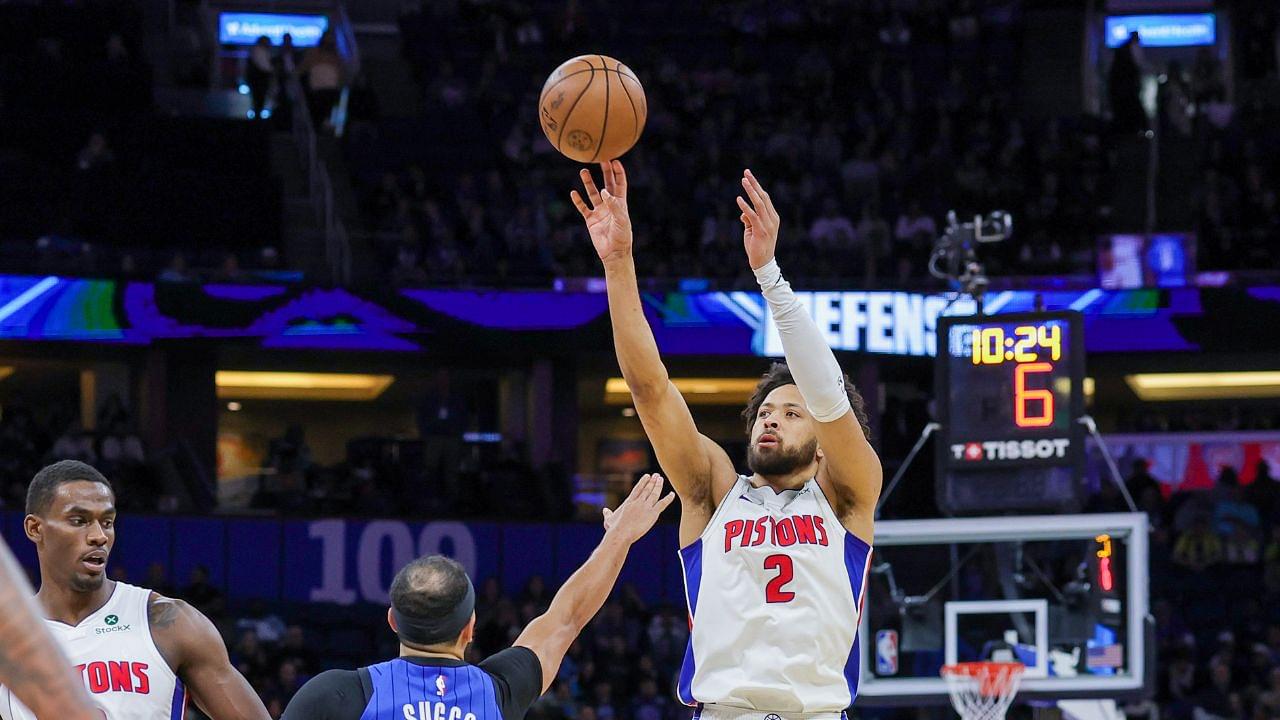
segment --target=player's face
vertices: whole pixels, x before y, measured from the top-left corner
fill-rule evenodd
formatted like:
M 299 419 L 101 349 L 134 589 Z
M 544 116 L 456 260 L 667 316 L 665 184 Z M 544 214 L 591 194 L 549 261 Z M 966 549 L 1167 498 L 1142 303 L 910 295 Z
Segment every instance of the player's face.
M 115 539 L 116 509 L 111 491 L 103 484 L 87 481 L 78 481 L 59 485 L 47 512 L 40 518 L 28 517 L 27 532 L 36 542 L 43 567 L 62 575 L 55 581 L 69 585 L 76 592 L 89 592 L 102 586 L 106 576 L 107 561 Z
M 778 387 L 771 391 L 759 408 L 752 428 L 747 456 L 749 469 L 764 476 L 786 475 L 815 461 L 818 451 L 816 435 L 812 419 L 796 386 L 791 384 Z

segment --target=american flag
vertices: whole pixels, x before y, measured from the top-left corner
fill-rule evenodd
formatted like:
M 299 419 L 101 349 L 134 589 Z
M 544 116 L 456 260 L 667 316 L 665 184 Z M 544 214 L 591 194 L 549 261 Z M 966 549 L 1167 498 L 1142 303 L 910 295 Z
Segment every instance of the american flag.
M 1116 668 L 1122 666 L 1124 657 L 1123 644 L 1116 643 L 1107 645 L 1089 647 L 1087 655 L 1087 668 Z

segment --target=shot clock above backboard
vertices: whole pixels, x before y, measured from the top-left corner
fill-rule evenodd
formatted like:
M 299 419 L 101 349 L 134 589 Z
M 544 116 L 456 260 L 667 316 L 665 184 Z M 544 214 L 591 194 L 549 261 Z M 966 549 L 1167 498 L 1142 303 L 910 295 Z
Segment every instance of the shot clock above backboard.
M 1078 484 L 1083 446 L 1083 430 L 1077 421 L 1083 411 L 1083 340 L 1080 314 L 1067 312 L 948 318 L 939 319 L 938 338 L 943 352 L 938 352 L 937 397 L 942 428 L 938 444 L 939 497 L 945 511 L 966 512 L 1018 509 L 1065 509 L 1079 505 Z

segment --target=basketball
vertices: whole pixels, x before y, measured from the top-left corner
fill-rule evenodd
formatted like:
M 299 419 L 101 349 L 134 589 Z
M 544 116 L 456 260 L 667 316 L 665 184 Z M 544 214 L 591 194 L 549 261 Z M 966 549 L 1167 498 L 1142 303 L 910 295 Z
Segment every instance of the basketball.
M 542 129 L 553 146 L 568 158 L 580 162 L 602 162 L 620 157 L 634 145 L 642 133 L 647 116 L 647 104 L 643 87 L 631 68 L 610 57 L 596 54 L 578 56 L 563 63 L 552 72 L 544 84 L 539 101 L 539 118 Z

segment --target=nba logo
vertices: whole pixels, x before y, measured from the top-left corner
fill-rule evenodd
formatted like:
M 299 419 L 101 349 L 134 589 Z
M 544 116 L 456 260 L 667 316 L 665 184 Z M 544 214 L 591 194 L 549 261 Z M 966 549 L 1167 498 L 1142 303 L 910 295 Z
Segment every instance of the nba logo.
M 898 631 L 890 629 L 876 632 L 876 674 L 881 675 L 896 675 L 898 668 Z

